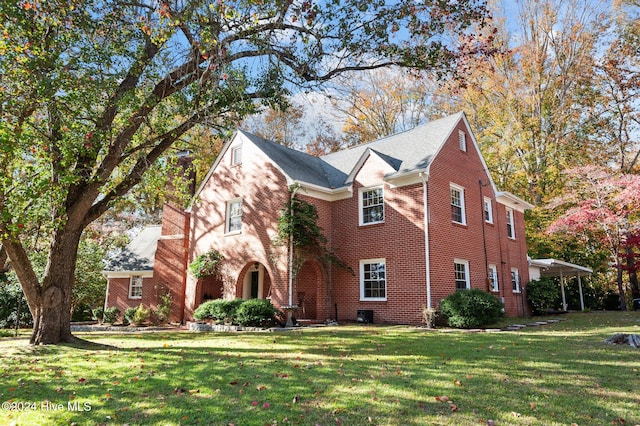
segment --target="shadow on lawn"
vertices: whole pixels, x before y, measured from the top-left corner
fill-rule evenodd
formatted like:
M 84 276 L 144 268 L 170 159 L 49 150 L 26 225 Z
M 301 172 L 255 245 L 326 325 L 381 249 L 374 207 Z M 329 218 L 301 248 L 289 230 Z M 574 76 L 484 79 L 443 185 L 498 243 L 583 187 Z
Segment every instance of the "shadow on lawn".
M 91 401 L 91 411 L 63 413 L 59 419 L 80 424 L 123 423 L 154 424 L 269 424 L 286 418 L 292 424 L 335 424 L 337 418 L 345 424 L 394 424 L 421 425 L 439 419 L 446 424 L 477 424 L 479 420 L 500 419 L 503 424 L 557 423 L 600 424 L 619 419 L 619 406 L 638 406 L 640 387 L 637 374 L 620 387 L 620 365 L 630 365 L 635 359 L 629 351 L 609 349 L 597 341 L 587 342 L 547 333 L 438 333 L 380 327 L 305 330 L 286 334 L 215 334 L 199 335 L 174 333 L 124 336 L 90 336 L 97 340 L 108 339 L 109 344 L 44 348 L 48 365 L 23 359 L 6 372 L 4 382 L 17 384 L 11 397 L 17 399 L 39 397 L 66 403 L 72 395 L 75 401 Z M 38 383 L 17 382 L 25 372 Z M 2 384 L 1 394 L 8 396 Z

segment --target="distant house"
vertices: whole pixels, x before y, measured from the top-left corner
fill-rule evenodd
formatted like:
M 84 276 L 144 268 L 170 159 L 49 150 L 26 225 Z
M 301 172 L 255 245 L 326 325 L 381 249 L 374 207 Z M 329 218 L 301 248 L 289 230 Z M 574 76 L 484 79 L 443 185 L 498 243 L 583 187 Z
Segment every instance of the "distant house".
M 314 157 L 241 131 L 228 141 L 195 194 L 193 206 L 183 217 L 189 228 L 182 260 L 183 265 L 212 249 L 225 256 L 220 276 L 197 279 L 180 268 L 173 281 L 159 280 L 176 294 L 175 302 L 184 308 L 176 319 L 191 320 L 195 308 L 205 300 L 213 298 L 269 298 L 276 307 L 295 307 L 295 317 L 312 321 L 368 319 L 377 322 L 417 324 L 421 322 L 423 306 L 437 308 L 443 298 L 458 290 L 480 287 L 502 300 L 508 315 L 521 315 L 527 310 L 522 291 L 529 278 L 523 212 L 532 205 L 511 194 L 497 190 L 464 114 L 458 113 L 396 135 L 320 157 Z M 303 260 L 296 273 L 292 273 L 287 247 L 274 247 L 277 221 L 292 194 L 291 186 L 296 187 L 294 195 L 315 205 L 330 249 L 348 265 L 353 272 L 312 257 Z M 124 303 L 133 278 L 116 280 L 110 279 L 108 304 Z M 130 304 L 144 303 L 146 291 L 157 295 L 159 262 L 165 262 L 157 249 L 153 277 L 142 281 L 142 299 L 125 301 Z

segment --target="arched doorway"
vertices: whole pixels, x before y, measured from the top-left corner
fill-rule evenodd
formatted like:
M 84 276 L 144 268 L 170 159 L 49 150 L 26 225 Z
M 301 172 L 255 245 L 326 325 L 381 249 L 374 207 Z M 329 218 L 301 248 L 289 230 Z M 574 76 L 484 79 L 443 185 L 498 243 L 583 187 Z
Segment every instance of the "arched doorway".
M 269 291 L 270 289 L 270 277 L 263 265 L 258 262 L 254 262 L 244 268 L 244 275 L 242 279 L 242 284 L 240 297 L 244 299 L 251 299 L 255 298 L 264 299 L 270 295 Z

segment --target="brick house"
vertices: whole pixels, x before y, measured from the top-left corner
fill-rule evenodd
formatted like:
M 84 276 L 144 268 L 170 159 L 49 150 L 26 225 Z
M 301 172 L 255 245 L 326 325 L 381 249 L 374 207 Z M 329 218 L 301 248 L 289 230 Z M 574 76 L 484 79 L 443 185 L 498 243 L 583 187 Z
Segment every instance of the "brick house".
M 208 298 L 269 298 L 276 307 L 296 306 L 296 318 L 312 320 L 356 320 L 359 315 L 377 322 L 416 324 L 422 322 L 422 310 L 426 305 L 437 309 L 442 299 L 458 289 L 477 288 L 487 290 L 503 301 L 506 313 L 515 316 L 527 313 L 522 286 L 529 281 L 524 219 L 524 211 L 533 206 L 513 195 L 496 189 L 464 113 L 458 113 L 396 135 L 320 157 L 310 156 L 241 131 L 228 141 L 195 194 L 194 203 L 184 219 L 189 225 L 187 262 L 214 248 L 225 257 L 220 277 L 197 279 L 182 270 L 183 276 L 173 282 L 183 310 L 180 320 L 190 320 L 196 307 Z M 276 226 L 280 213 L 292 195 L 291 186 L 296 188 L 293 195 L 314 204 L 319 212 L 319 224 L 328 240 L 328 246 L 352 271 L 312 258 L 301 260 L 297 274 L 291 273 L 288 247 L 275 247 Z M 143 281 L 142 292 L 143 301 L 146 288 Z

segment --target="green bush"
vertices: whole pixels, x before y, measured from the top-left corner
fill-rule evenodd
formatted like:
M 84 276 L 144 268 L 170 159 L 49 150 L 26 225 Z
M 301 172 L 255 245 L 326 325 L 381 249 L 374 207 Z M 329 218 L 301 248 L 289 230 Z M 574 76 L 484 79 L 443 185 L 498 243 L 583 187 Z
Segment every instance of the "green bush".
M 526 288 L 527 300 L 531 307 L 534 314 L 543 314 L 550 309 L 556 308 L 559 303 L 559 296 L 560 292 L 558 283 L 552 278 L 548 277 L 541 277 L 540 279 L 529 282 Z
M 502 304 L 497 298 L 486 292 L 479 289 L 466 290 L 458 291 L 446 297 L 441 303 L 441 312 L 443 316 L 447 318 L 447 321 L 450 326 L 460 328 L 472 328 L 492 324 L 498 321 L 502 315 L 503 308 Z
M 26 299 L 23 294 L 21 287 L 14 274 L 10 274 L 0 276 L 0 328 L 4 328 L 15 327 L 18 315 L 18 306 L 20 303 L 19 324 L 22 328 L 32 326 L 33 321 Z
M 209 319 L 220 322 L 225 321 L 231 321 L 232 323 L 236 323 L 236 315 L 238 308 L 245 300 L 239 299 L 228 300 L 224 299 L 208 300 L 197 307 L 194 313 L 194 318 L 201 320 Z
M 261 327 L 274 325 L 276 321 L 275 319 L 278 312 L 276 308 L 272 305 L 270 301 L 265 299 L 251 299 L 243 302 L 238 308 L 236 312 L 236 319 L 239 325 Z
M 103 315 L 103 319 L 104 323 L 112 324 L 115 323 L 121 312 L 117 307 L 110 307 L 106 309 L 105 308 Z
M 101 322 L 103 321 L 104 313 L 104 308 L 102 307 L 97 307 L 99 308 L 95 308 L 92 310 L 93 318 L 98 321 Z
M 150 316 L 150 309 L 144 308 L 143 304 L 140 304 L 133 314 L 133 317 L 131 322 L 135 324 L 141 324 L 148 320 Z
M 130 307 L 125 310 L 125 311 L 123 315 L 123 323 L 124 325 L 128 325 L 134 322 L 134 316 L 137 309 L 136 307 Z
M 171 310 L 172 301 L 172 297 L 170 293 L 166 293 L 165 295 L 161 296 L 160 295 L 161 301 L 156 310 L 154 311 L 154 315 L 156 322 L 160 324 L 164 324 L 168 322 Z

